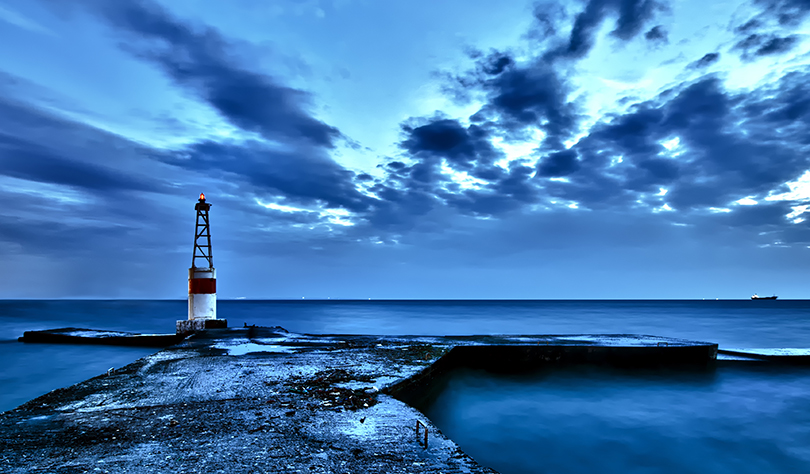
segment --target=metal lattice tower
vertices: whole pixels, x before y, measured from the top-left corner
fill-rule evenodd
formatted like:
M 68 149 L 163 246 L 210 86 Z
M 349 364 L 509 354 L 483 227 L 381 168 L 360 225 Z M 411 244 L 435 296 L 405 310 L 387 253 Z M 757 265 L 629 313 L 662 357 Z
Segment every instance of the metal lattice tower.
M 211 241 L 209 219 L 208 213 L 211 205 L 205 202 L 205 195 L 201 193 L 198 203 L 194 206 L 197 212 L 193 255 L 191 268 L 214 268 Z M 198 259 L 204 259 L 204 265 L 197 265 Z

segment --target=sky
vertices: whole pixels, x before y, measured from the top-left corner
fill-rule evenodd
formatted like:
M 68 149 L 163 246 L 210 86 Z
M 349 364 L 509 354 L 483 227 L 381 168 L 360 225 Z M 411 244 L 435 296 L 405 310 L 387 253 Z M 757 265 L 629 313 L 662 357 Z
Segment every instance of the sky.
M 810 300 L 810 4 L 805 0 L 702 1 L 680 0 L 487 1 L 483 0 L 144 0 L 0 0 L 0 298 L 185 298 L 192 253 L 196 197 L 203 191 L 211 204 L 211 230 L 219 298 L 386 298 L 653 299 L 748 298 L 752 293 Z

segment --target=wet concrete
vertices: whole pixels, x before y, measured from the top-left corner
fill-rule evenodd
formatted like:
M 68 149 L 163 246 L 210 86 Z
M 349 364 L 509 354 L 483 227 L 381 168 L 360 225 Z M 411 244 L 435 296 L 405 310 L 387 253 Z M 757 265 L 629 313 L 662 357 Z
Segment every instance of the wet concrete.
M 239 328 L 207 331 L 111 373 L 47 394 L 0 415 L 0 471 L 12 473 L 35 472 L 285 472 L 350 473 L 496 472 L 478 464 L 440 433 L 423 414 L 402 401 L 444 372 L 461 365 L 500 370 L 522 370 L 544 364 L 607 363 L 620 365 L 707 364 L 714 360 L 718 345 L 648 336 L 485 336 L 453 337 L 309 335 L 291 334 L 280 328 Z M 417 419 L 427 425 L 429 433 L 427 450 L 416 439 L 415 426 Z

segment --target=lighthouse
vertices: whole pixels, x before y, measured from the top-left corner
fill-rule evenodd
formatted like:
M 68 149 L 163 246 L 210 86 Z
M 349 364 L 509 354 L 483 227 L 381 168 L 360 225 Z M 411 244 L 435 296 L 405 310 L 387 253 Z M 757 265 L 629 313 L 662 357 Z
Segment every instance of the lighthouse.
M 188 271 L 188 320 L 177 321 L 177 334 L 184 334 L 206 329 L 223 328 L 227 327 L 227 320 L 217 319 L 216 302 L 216 272 L 213 262 L 209 215 L 211 204 L 206 201 L 205 195 L 201 193 L 198 201 L 195 205 L 196 221 L 192 263 Z

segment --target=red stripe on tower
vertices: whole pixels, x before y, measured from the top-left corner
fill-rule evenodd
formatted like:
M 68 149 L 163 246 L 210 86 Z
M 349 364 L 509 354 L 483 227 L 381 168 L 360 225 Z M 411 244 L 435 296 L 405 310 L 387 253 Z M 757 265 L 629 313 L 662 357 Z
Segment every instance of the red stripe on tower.
M 216 278 L 207 278 L 203 279 L 199 278 L 189 278 L 189 294 L 216 294 Z

